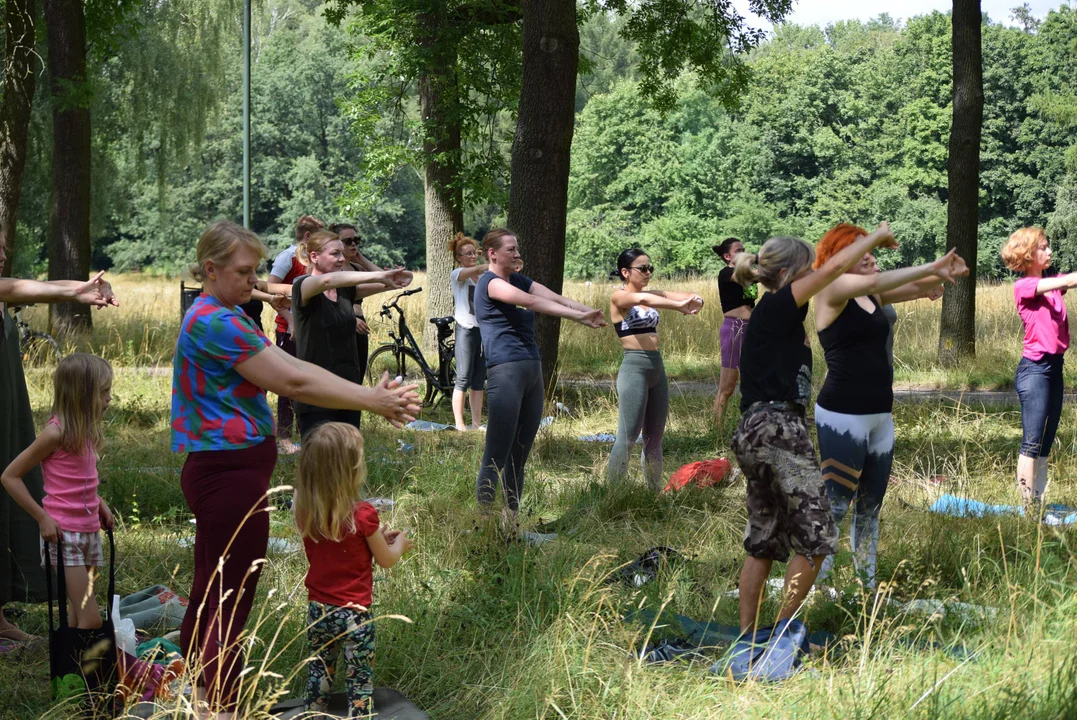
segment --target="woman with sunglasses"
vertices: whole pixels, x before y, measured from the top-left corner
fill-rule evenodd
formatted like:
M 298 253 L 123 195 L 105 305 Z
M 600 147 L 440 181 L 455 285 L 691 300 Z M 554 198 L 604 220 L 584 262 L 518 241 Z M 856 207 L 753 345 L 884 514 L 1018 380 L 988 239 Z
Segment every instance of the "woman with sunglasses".
M 610 305 L 611 320 L 624 350 L 624 357 L 617 378 L 619 417 L 617 437 L 611 453 L 607 471 L 609 479 L 616 482 L 623 480 L 627 473 L 630 449 L 642 430 L 644 446 L 644 474 L 648 487 L 656 492 L 660 490 L 663 473 L 662 441 L 668 413 L 668 383 L 659 346 L 657 331 L 660 310 L 675 310 L 687 315 L 699 314 L 704 300 L 696 293 L 645 290 L 654 271 L 648 255 L 642 249 L 632 248 L 621 253 L 612 276 L 621 279 L 623 286 L 612 294 Z
M 352 270 L 360 272 L 378 272 L 383 269 L 374 264 L 361 253 L 361 239 L 358 234 L 355 226 L 349 223 L 337 223 L 330 226 L 332 232 L 336 233 L 342 245 L 345 260 Z M 356 300 L 353 305 L 355 320 L 360 382 L 366 377 L 369 352 L 369 327 L 366 322 L 362 304 L 363 296 L 373 294 L 375 292 L 365 292 L 364 286 L 357 286 Z

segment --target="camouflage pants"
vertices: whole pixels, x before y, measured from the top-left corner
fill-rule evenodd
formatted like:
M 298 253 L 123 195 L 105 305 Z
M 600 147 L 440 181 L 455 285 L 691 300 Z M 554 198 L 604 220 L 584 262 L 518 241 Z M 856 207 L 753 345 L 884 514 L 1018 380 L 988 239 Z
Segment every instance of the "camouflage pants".
M 836 553 L 838 534 L 825 491 L 818 463 L 803 414 L 786 405 L 758 404 L 744 413 L 733 439 L 733 449 L 747 483 L 746 500 L 748 519 L 743 546 L 750 557 L 787 562 L 791 550 L 808 558 Z
M 348 717 L 366 717 L 373 712 L 372 702 L 373 686 L 372 682 L 375 641 L 374 626 L 370 612 L 354 608 L 343 608 L 324 603 L 311 601 L 308 608 L 307 633 L 309 648 L 313 658 L 308 665 L 309 674 L 306 695 L 306 708 L 307 712 L 328 713 L 338 653 L 343 648 L 345 671 L 345 686 L 349 709 Z

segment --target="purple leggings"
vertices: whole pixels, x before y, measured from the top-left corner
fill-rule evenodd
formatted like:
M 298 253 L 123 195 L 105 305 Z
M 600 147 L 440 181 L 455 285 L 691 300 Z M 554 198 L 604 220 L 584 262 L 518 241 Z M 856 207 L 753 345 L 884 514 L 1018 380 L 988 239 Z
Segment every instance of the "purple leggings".
M 747 321 L 737 318 L 725 317 L 720 329 L 720 339 L 721 367 L 729 369 L 739 369 L 742 344 L 747 325 Z

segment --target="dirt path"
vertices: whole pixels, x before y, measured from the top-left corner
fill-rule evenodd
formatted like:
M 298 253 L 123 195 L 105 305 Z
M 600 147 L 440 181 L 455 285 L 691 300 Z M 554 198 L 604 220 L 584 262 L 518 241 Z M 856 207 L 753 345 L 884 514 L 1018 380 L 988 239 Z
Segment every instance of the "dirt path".
M 1002 405 L 1018 405 L 1017 393 L 1013 391 L 969 391 L 931 390 L 903 387 L 895 386 L 894 394 L 896 402 L 911 403 L 935 402 L 945 400 L 971 405 L 993 406 Z M 707 394 L 712 395 L 717 391 L 714 382 L 698 381 L 682 381 L 670 380 L 671 391 L 678 394 Z M 608 379 L 563 379 L 559 384 L 564 387 L 587 387 L 608 390 L 613 390 L 615 380 Z M 1066 394 L 1065 401 L 1077 401 L 1077 394 Z
M 927 389 L 896 385 L 894 392 L 896 402 L 911 403 L 936 402 L 944 400 L 970 405 L 993 406 L 1009 405 L 1014 406 L 1018 405 L 1018 399 L 1015 391 L 974 390 L 970 391 Z M 694 394 L 713 395 L 716 391 L 715 383 L 708 381 L 688 380 L 684 381 L 670 380 L 671 391 L 677 394 Z M 559 385 L 563 387 L 589 387 L 608 391 L 614 389 L 615 379 L 596 379 L 570 378 L 561 380 Z M 169 365 L 159 367 L 141 367 L 128 369 L 139 373 L 151 376 L 171 375 L 173 369 Z M 1077 393 L 1066 393 L 1065 402 L 1077 401 Z

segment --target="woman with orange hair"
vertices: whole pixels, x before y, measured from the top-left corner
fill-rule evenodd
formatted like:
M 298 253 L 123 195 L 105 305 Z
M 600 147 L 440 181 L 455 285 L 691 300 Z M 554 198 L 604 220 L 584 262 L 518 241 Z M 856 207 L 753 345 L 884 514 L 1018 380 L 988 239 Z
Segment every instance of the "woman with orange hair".
M 815 414 L 823 476 L 835 524 L 839 526 L 855 498 L 854 515 L 850 534 L 855 566 L 869 588 L 875 587 L 878 518 L 890 475 L 894 449 L 893 398 L 893 370 L 886 347 L 891 328 L 882 310 L 885 305 L 924 294 L 929 286 L 937 286 L 969 271 L 962 260 L 953 250 L 932 263 L 879 273 L 869 272 L 875 257 L 870 253 L 818 294 L 815 309 L 816 327 L 829 369 L 816 401 Z M 817 245 L 815 267 L 820 267 L 831 257 L 869 232 L 850 224 L 839 224 L 827 233 Z M 833 563 L 833 556 L 827 557 L 818 579 L 825 579 Z
M 1066 307 L 1062 296 L 1068 288 L 1077 286 L 1077 273 L 1044 278 L 1044 271 L 1050 266 L 1052 252 L 1043 228 L 1021 228 L 1013 233 L 1001 250 L 1001 256 L 1008 269 L 1024 274 L 1015 284 L 1014 293 L 1016 305 L 1025 330 L 1022 357 L 1016 369 L 1015 386 L 1021 405 L 1023 437 L 1017 467 L 1017 481 L 1022 500 L 1028 510 L 1034 510 L 1042 500 L 1047 484 L 1047 457 L 1054 440 L 1061 413 L 1064 389 L 1063 376 L 1063 356 L 1069 344 L 1069 329 Z

